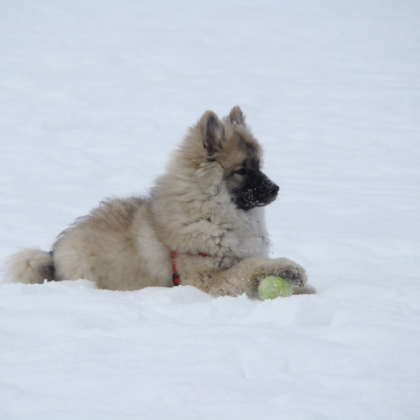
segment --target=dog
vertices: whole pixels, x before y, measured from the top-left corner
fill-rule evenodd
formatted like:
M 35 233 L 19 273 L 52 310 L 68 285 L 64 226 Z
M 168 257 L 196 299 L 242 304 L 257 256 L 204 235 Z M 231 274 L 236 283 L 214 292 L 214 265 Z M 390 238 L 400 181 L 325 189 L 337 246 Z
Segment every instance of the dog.
M 191 127 L 170 160 L 166 173 L 158 179 L 149 196 L 108 200 L 59 235 L 50 252 L 34 249 L 23 250 L 12 256 L 6 268 L 6 277 L 9 281 L 27 283 L 41 283 L 48 281 L 87 279 L 94 281 L 99 288 L 113 290 L 136 290 L 151 286 L 171 287 L 179 284 L 193 286 L 216 297 L 221 296 L 256 295 L 259 280 L 269 275 L 279 275 L 292 283 L 295 294 L 315 292 L 308 284 L 305 270 L 298 264 L 286 258 L 268 259 L 269 241 L 264 218 L 264 207 L 277 199 L 279 187 L 260 170 L 264 151 L 251 131 L 239 106 L 235 106 L 226 118 L 221 119 L 212 111 L 205 112 L 195 125 Z

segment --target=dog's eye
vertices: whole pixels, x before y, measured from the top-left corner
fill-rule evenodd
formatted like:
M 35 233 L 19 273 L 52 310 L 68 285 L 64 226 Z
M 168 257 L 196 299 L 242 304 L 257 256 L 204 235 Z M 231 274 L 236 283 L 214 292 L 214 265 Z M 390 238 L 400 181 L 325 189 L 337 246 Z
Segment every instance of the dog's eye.
M 241 175 L 245 175 L 246 171 L 245 168 L 240 168 L 239 170 L 235 171 L 236 174 Z

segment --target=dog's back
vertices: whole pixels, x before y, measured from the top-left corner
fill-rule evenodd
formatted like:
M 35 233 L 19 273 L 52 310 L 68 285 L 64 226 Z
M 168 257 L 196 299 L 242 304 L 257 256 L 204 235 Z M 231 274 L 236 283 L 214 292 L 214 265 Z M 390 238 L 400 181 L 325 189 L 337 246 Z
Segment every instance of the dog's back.
M 168 250 L 161 245 L 150 225 L 147 200 L 139 198 L 109 200 L 103 203 L 88 216 L 66 231 L 61 234 L 54 246 L 53 252 L 56 280 L 85 278 L 95 280 L 98 287 L 113 290 L 135 290 L 148 286 L 167 286 L 170 279 L 170 266 Z

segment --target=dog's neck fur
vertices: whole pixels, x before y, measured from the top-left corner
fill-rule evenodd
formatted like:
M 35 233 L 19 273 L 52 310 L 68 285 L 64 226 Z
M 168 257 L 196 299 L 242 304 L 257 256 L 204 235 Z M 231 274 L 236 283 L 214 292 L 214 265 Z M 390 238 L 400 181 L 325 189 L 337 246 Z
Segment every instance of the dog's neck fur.
M 182 182 L 182 177 L 172 176 L 168 174 L 160 179 L 153 192 L 154 197 L 152 210 L 153 222 L 158 232 L 162 232 L 161 238 L 167 238 L 165 244 L 172 251 L 183 253 L 199 254 L 204 252 L 210 255 L 225 256 L 237 259 L 242 259 L 254 256 L 267 257 L 269 249 L 269 242 L 265 224 L 264 208 L 257 208 L 247 211 L 237 210 L 235 205 L 226 197 L 227 193 L 223 191 L 223 186 L 218 185 L 213 187 L 214 191 L 218 190 L 218 200 L 209 200 L 209 195 L 191 190 L 191 186 Z M 172 200 L 169 194 L 162 191 L 169 191 L 178 198 Z M 201 199 L 196 199 L 199 193 Z M 178 217 L 181 212 L 184 217 Z M 189 199 L 194 195 L 194 200 Z

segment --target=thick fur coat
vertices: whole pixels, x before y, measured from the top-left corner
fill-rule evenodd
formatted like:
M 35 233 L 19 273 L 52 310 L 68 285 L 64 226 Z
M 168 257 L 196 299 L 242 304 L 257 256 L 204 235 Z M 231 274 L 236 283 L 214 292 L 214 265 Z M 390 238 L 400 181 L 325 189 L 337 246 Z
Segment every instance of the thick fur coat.
M 135 290 L 150 286 L 173 286 L 173 269 L 174 257 L 181 284 L 194 286 L 215 296 L 228 295 L 255 294 L 260 278 L 273 274 L 287 278 L 294 286 L 295 293 L 312 293 L 312 289 L 306 286 L 307 279 L 304 268 L 286 258 L 268 259 L 269 242 L 264 217 L 264 206 L 276 199 L 279 188 L 261 172 L 262 148 L 252 134 L 239 107 L 234 107 L 228 116 L 222 120 L 208 110 L 188 132 L 180 146 L 173 154 L 165 174 L 158 180 L 149 197 L 109 200 L 60 234 L 50 253 L 39 250 L 24 250 L 12 256 L 6 268 L 6 276 L 9 280 L 27 283 L 40 283 L 46 280 L 67 280 L 85 278 L 95 281 L 100 288 L 115 290 Z

